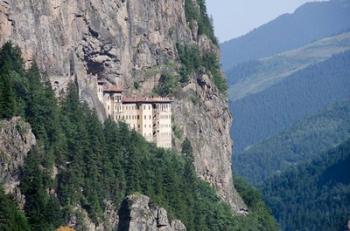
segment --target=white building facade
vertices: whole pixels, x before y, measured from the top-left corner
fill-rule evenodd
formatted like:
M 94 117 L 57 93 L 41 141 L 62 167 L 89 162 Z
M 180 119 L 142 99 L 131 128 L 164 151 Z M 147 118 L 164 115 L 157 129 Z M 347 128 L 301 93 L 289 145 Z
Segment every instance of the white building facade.
M 159 147 L 168 149 L 172 147 L 172 117 L 171 106 L 172 100 L 168 98 L 154 97 L 127 97 L 123 95 L 123 90 L 111 85 L 108 86 L 105 82 L 98 82 L 98 97 L 105 107 L 107 115 L 117 121 L 121 121 L 128 124 L 129 128 L 134 130 L 143 135 L 146 140 L 150 142 L 153 142 Z

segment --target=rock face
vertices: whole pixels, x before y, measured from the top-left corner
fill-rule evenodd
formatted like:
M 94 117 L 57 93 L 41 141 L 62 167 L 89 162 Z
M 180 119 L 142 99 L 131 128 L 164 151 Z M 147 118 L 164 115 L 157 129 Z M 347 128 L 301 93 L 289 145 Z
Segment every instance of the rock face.
M 106 207 L 103 215 L 97 225 L 90 218 L 87 212 L 79 205 L 72 209 L 70 215 L 69 219 L 69 223 L 66 226 L 71 227 L 78 231 L 117 231 L 118 229 L 118 224 L 119 220 L 118 213 L 118 209 L 114 206 L 112 202 L 108 201 L 104 203 L 106 203 Z
M 103 79 L 121 85 L 129 95 L 143 96 L 152 94 L 153 89 L 157 84 L 162 72 L 170 71 L 179 65 L 176 43 L 194 44 L 199 47 L 201 52 L 212 52 L 219 53 L 217 47 L 205 36 L 199 35 L 197 27 L 193 26 L 191 30 L 186 21 L 184 6 L 184 0 L 88 0 L 37 0 L 33 1 L 13 0 L 0 0 L 0 45 L 10 40 L 22 49 L 25 62 L 29 66 L 35 58 L 39 66 L 55 87 L 63 90 L 70 79 L 78 82 L 81 97 L 97 110 L 101 118 L 105 117 L 104 109 L 97 99 L 96 78 Z M 245 205 L 235 191 L 232 183 L 231 162 L 232 143 L 230 137 L 231 118 L 225 97 L 219 94 L 209 75 L 205 74 L 197 74 L 191 78 L 191 83 L 186 86 L 179 87 L 175 96 L 176 100 L 174 107 L 174 123 L 180 130 L 182 134 L 173 141 L 178 150 L 185 137 L 189 138 L 194 148 L 195 167 L 199 176 L 213 185 L 224 200 L 230 204 L 235 211 L 239 211 Z M 141 86 L 135 89 L 135 83 Z
M 78 231 L 186 231 L 186 226 L 179 220 L 170 220 L 165 209 L 158 206 L 150 202 L 150 198 L 141 194 L 134 194 L 126 197 L 118 210 L 111 202 L 106 202 L 106 209 L 103 216 L 97 225 L 90 219 L 86 211 L 79 205 L 72 209 L 69 219 L 69 222 L 66 226 L 73 228 Z
M 0 184 L 3 184 L 4 189 L 6 193 L 10 193 L 14 195 L 20 204 L 23 204 L 23 199 L 20 192 L 18 187 L 20 182 L 19 179 L 19 168 L 23 166 L 25 157 L 26 157 L 28 152 L 31 150 L 32 146 L 36 144 L 36 140 L 34 134 L 32 133 L 31 126 L 20 118 L 16 117 L 8 121 L 4 120 L 0 121 Z
M 139 194 L 134 194 L 127 197 L 124 201 L 120 210 L 120 216 L 118 230 L 123 231 L 182 231 L 186 231 L 186 227 L 184 225 L 181 221 L 177 220 L 170 221 L 167 215 L 167 211 L 163 208 L 161 208 L 151 203 L 149 197 Z

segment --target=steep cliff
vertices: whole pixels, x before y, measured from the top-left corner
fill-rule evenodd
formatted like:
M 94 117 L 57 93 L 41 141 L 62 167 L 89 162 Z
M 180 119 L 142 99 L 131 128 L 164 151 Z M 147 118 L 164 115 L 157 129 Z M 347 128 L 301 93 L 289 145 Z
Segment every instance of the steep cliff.
M 167 212 L 164 208 L 161 208 L 154 204 L 150 202 L 150 198 L 146 196 L 138 194 L 134 194 L 127 197 L 124 201 L 120 210 L 120 214 L 122 214 L 119 221 L 118 230 L 122 230 L 157 231 L 186 231 L 186 227 L 184 225 L 181 221 L 177 220 L 170 221 L 168 217 Z
M 209 53 L 218 54 L 218 49 L 211 39 L 205 36 L 194 19 L 189 23 L 185 13 L 185 0 L 163 1 L 144 0 L 137 1 L 125 0 L 48 0 L 29 1 L 15 0 L 0 0 L 0 46 L 10 39 L 22 49 L 25 62 L 28 66 L 35 60 L 45 75 L 63 90 L 70 80 L 77 80 L 81 97 L 98 110 L 100 117 L 104 117 L 104 109 L 97 99 L 97 94 L 94 82 L 95 78 L 104 79 L 123 86 L 130 95 L 151 95 L 162 74 L 176 74 L 181 66 L 176 45 L 180 43 L 197 46 L 202 54 Z M 245 206 L 233 188 L 231 170 L 231 148 L 232 144 L 229 134 L 231 123 L 231 116 L 227 107 L 226 97 L 221 94 L 213 82 L 211 74 L 204 70 L 198 73 L 192 73 L 189 82 L 177 87 L 173 94 L 176 98 L 173 112 L 175 126 L 179 134 L 173 141 L 178 149 L 185 137 L 190 139 L 194 148 L 194 163 L 198 175 L 216 187 L 220 196 L 237 211 Z M 191 2 L 198 8 L 197 3 Z
M 76 230 L 105 231 L 113 230 L 124 231 L 186 231 L 186 227 L 181 221 L 176 219 L 170 220 L 168 216 L 168 212 L 154 203 L 150 201 L 150 198 L 144 195 L 135 193 L 126 197 L 123 201 L 119 209 L 114 208 L 112 204 L 110 204 L 104 213 L 104 222 L 97 225 L 92 222 L 85 210 L 80 207 L 76 207 L 70 216 L 70 220 L 68 226 L 72 227 Z
M 0 185 L 3 185 L 5 193 L 10 193 L 15 196 L 18 203 L 23 204 L 23 196 L 22 196 L 18 186 L 20 185 L 19 174 L 20 168 L 24 166 L 24 161 L 29 151 L 31 150 L 32 146 L 36 144 L 36 139 L 33 133 L 32 134 L 31 126 L 22 119 L 18 117 L 15 117 L 10 120 L 0 120 L 0 125 Z

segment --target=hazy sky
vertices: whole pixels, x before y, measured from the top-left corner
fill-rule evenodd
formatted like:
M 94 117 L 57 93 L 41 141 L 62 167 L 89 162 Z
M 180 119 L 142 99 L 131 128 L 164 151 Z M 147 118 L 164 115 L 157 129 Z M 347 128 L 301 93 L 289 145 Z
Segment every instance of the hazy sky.
M 266 23 L 280 15 L 287 12 L 291 13 L 299 6 L 306 2 L 314 1 L 312 0 L 206 0 L 207 2 L 208 13 L 213 16 L 216 34 L 220 41 L 221 42 L 237 37 L 244 34 L 261 25 Z

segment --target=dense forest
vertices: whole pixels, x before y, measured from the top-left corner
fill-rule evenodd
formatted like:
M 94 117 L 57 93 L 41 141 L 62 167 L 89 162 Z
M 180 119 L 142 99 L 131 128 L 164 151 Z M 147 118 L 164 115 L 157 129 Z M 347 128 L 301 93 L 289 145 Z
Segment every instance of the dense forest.
M 29 70 L 24 70 L 20 50 L 8 43 L 0 50 L 0 119 L 8 119 L 14 116 L 20 116 L 30 123 L 38 142 L 29 153 L 22 170 L 20 188 L 26 199 L 24 207 L 25 218 L 8 197 L 0 193 L 0 203 L 9 205 L 8 209 L 0 209 L 0 227 L 7 227 L 3 230 L 17 230 L 18 225 L 23 225 L 24 230 L 53 230 L 66 222 L 75 205 L 79 205 L 88 212 L 89 216 L 95 223 L 99 223 L 107 201 L 112 201 L 115 205 L 119 206 L 124 197 L 130 193 L 139 192 L 151 197 L 154 202 L 167 209 L 170 214 L 184 222 L 188 230 L 243 230 L 257 230 L 277 230 L 275 223 L 262 202 L 251 204 L 249 215 L 241 217 L 233 216 L 231 209 L 218 198 L 214 190 L 206 183 L 197 178 L 194 170 L 191 144 L 187 139 L 182 146 L 182 156 L 172 151 L 156 148 L 154 144 L 147 143 L 142 137 L 122 123 L 117 124 L 108 119 L 103 125 L 98 119 L 96 113 L 80 100 L 75 82 L 70 84 L 65 97 L 57 101 L 49 83 L 40 73 L 35 62 Z M 52 178 L 54 168 L 58 168 L 56 177 Z
M 234 171 L 239 175 L 244 177 L 253 184 L 258 185 L 273 175 L 284 171 L 290 167 L 313 159 L 318 156 L 320 152 L 324 152 L 337 145 L 343 142 L 350 137 L 350 100 L 337 103 L 328 107 L 317 114 L 303 120 L 295 125 L 291 128 L 260 143 L 255 145 L 238 155 L 234 155 Z
M 350 29 L 350 7 L 347 0 L 333 0 L 329 1 L 320 1 L 307 3 L 298 8 L 293 14 L 285 14 L 243 36 L 226 42 L 221 44 L 222 56 L 222 62 L 224 70 L 227 71 L 236 64 L 247 61 L 254 60 L 265 57 L 302 46 L 315 40 L 343 32 Z
M 348 77 L 350 74 L 350 51 L 336 55 L 325 61 L 308 67 L 300 71 L 296 72 L 281 82 L 259 93 L 245 97 L 230 104 L 231 110 L 235 116 L 235 122 L 231 134 L 236 143 L 235 148 L 237 155 L 249 146 L 256 144 L 286 129 L 288 129 L 294 124 L 308 116 L 315 114 L 330 104 L 350 98 L 350 78 Z
M 323 230 L 332 231 L 347 230 L 346 225 L 349 219 L 350 215 L 350 139 L 342 144 L 334 148 L 323 154 L 319 154 L 320 157 L 310 163 L 299 166 L 271 179 L 264 184 L 263 189 L 263 195 L 269 206 L 271 207 L 276 218 L 281 225 L 281 228 L 286 231 L 303 230 Z

